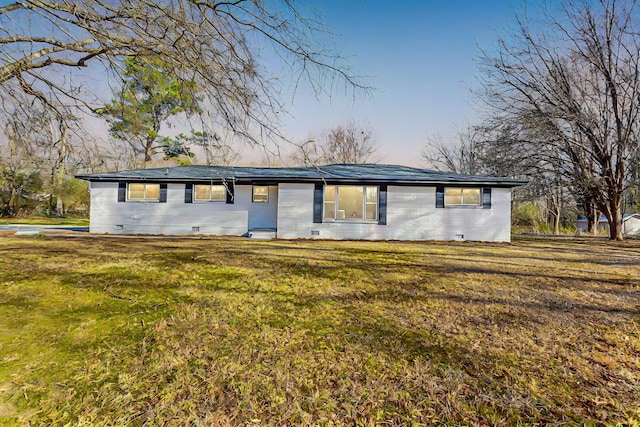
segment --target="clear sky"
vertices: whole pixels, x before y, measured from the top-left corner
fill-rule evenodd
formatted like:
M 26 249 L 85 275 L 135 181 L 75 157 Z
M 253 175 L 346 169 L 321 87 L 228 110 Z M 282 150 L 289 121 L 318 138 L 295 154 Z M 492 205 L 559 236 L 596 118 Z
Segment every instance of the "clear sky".
M 354 74 L 366 76 L 361 82 L 376 88 L 369 96 L 360 92 L 354 100 L 351 92 L 333 92 L 331 97 L 317 97 L 307 88 L 301 87 L 293 100 L 290 93 L 282 93 L 290 116 L 283 115 L 282 133 L 291 140 L 301 143 L 313 135 L 318 138 L 332 128 L 351 120 L 372 130 L 377 147 L 376 162 L 426 166 L 420 155 L 428 137 L 440 137 L 445 141 L 454 140 L 457 131 L 477 122 L 480 111 L 469 90 L 477 86 L 479 74 L 477 59 L 481 49 L 492 51 L 498 36 L 514 23 L 515 13 L 523 8 L 527 0 L 316 0 L 310 1 L 300 0 L 303 10 L 308 3 L 323 16 L 323 22 L 335 35 L 336 50 L 348 59 Z M 84 75 L 89 88 L 109 100 L 109 86 L 96 80 L 88 69 Z M 265 159 L 264 151 L 243 149 L 240 163 L 259 162 Z M 107 134 L 106 123 L 94 119 L 89 125 L 96 135 Z M 268 64 L 270 58 L 262 58 Z
M 497 34 L 514 23 L 514 13 L 524 4 L 518 0 L 416 0 L 398 1 L 366 0 L 323 0 L 314 3 L 317 10 L 325 16 L 327 26 L 336 32 L 340 53 L 348 57 L 352 69 L 358 74 L 371 76 L 364 81 L 377 89 L 371 96 L 361 95 L 353 99 L 352 94 L 334 93 L 331 99 L 325 98 L 317 99 L 305 89 L 298 92 L 289 110 L 293 118 L 285 120 L 284 133 L 295 141 L 303 141 L 310 135 L 318 136 L 329 129 L 351 119 L 372 129 L 378 145 L 378 162 L 425 166 L 420 153 L 428 137 L 440 136 L 445 140 L 455 137 L 457 130 L 477 121 L 479 110 L 469 91 L 477 85 L 478 74 L 477 61 L 480 49 L 491 50 L 495 45 Z

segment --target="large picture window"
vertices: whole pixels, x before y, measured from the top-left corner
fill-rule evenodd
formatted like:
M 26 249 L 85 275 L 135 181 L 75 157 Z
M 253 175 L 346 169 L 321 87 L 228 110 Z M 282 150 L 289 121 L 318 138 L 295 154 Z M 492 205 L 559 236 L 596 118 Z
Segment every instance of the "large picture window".
M 226 189 L 224 185 L 195 185 L 194 192 L 194 201 L 199 202 L 213 201 L 226 202 Z
M 481 192 L 481 188 L 467 188 L 447 187 L 444 194 L 445 198 L 445 206 L 481 206 L 482 202 Z
M 324 219 L 343 220 L 377 221 L 378 217 L 378 186 L 369 186 L 329 185 L 325 187 L 324 196 Z
M 138 183 L 129 183 L 128 188 L 127 199 L 131 201 L 159 201 L 160 197 L 160 184 Z

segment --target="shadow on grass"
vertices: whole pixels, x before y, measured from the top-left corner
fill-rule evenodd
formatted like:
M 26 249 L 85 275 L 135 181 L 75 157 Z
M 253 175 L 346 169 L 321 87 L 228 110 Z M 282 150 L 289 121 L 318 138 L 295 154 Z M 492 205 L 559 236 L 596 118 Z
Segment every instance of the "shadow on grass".
M 237 292 L 248 294 L 262 292 L 261 287 L 247 285 L 242 272 L 230 270 L 224 264 L 249 265 L 259 272 L 266 268 L 269 274 L 274 274 L 291 279 L 336 281 L 348 286 L 352 280 L 358 280 L 380 289 L 374 292 L 356 292 L 340 296 L 318 296 L 318 300 L 343 298 L 343 302 L 360 300 L 425 302 L 432 298 L 454 300 L 459 302 L 472 301 L 471 296 L 452 294 L 430 293 L 442 277 L 455 278 L 459 274 L 461 280 L 491 280 L 498 277 L 530 295 L 529 301 L 513 300 L 491 296 L 485 298 L 473 297 L 478 304 L 498 304 L 529 308 L 533 310 L 605 312 L 638 315 L 638 309 L 585 303 L 573 298 L 558 295 L 556 291 L 550 301 L 540 301 L 540 289 L 551 291 L 566 289 L 608 294 L 620 297 L 638 299 L 640 294 L 627 288 L 638 284 L 633 278 L 594 277 L 591 273 L 572 270 L 566 275 L 548 274 L 549 267 L 531 265 L 532 272 L 522 271 L 522 263 L 513 262 L 489 253 L 481 252 L 479 256 L 494 256 L 502 261 L 490 265 L 483 260 L 441 254 L 427 259 L 428 263 L 419 263 L 415 260 L 424 254 L 419 252 L 397 253 L 379 250 L 376 255 L 393 254 L 394 259 L 388 262 L 381 256 L 364 261 L 348 256 L 344 251 L 332 250 L 334 256 L 328 259 L 326 253 L 311 256 L 305 251 L 290 252 L 296 246 L 276 245 L 289 251 L 285 254 L 272 251 L 273 247 L 265 245 L 258 247 L 247 246 L 247 251 L 236 249 L 224 250 L 224 256 L 218 257 L 215 253 L 200 255 L 192 251 L 152 253 L 143 257 L 156 268 L 189 270 L 189 266 L 197 266 L 201 279 L 198 284 L 210 290 Z M 169 285 L 155 282 L 140 274 L 117 284 L 145 288 L 156 287 L 177 288 L 177 284 Z M 267 293 L 297 300 L 302 305 L 313 302 L 300 296 L 304 289 L 281 292 L 270 289 Z M 386 278 L 399 273 L 409 275 L 408 282 L 391 281 L 385 284 Z M 364 248 L 356 248 L 346 252 L 371 254 Z M 108 281 L 110 276 L 100 275 L 100 283 Z M 120 277 L 122 271 L 114 271 L 113 277 Z M 202 270 L 206 265 L 211 266 L 212 271 Z M 617 289 L 612 289 L 602 285 L 614 285 Z M 602 275 L 615 274 L 602 271 Z
M 140 312 L 163 319 L 163 329 L 137 329 L 128 336 L 132 341 L 149 334 L 128 349 L 137 356 L 146 344 L 154 350 L 147 353 L 177 372 L 192 374 L 195 368 L 185 365 L 191 358 L 175 358 L 185 346 L 193 346 L 195 353 L 185 352 L 196 361 L 210 352 L 219 356 L 219 369 L 247 368 L 249 377 L 241 384 L 249 394 L 262 381 L 272 381 L 277 386 L 286 387 L 271 376 L 271 366 L 260 365 L 259 357 L 286 360 L 296 351 L 304 353 L 300 364 L 318 354 L 346 359 L 349 379 L 366 389 L 372 384 L 370 405 L 385 399 L 387 389 L 412 387 L 404 404 L 423 405 L 429 395 L 414 378 L 402 378 L 403 372 L 383 371 L 387 378 L 380 380 L 357 371 L 366 368 L 366 361 L 351 367 L 346 350 L 366 360 L 407 361 L 402 367 L 411 369 L 426 360 L 433 368 L 424 376 L 440 381 L 453 371 L 465 373 L 450 382 L 454 388 L 464 381 L 474 395 L 447 402 L 448 396 L 440 397 L 453 423 L 462 406 L 452 409 L 448 404 L 485 405 L 511 422 L 536 420 L 542 411 L 547 421 L 570 417 L 573 410 L 559 407 L 575 401 L 589 403 L 588 397 L 570 395 L 580 389 L 560 390 L 570 397 L 558 397 L 558 404 L 545 399 L 546 388 L 538 383 L 530 387 L 526 380 L 540 373 L 564 385 L 569 376 L 530 371 L 527 358 L 516 354 L 508 333 L 529 329 L 545 330 L 553 340 L 565 332 L 555 328 L 567 320 L 578 329 L 581 320 L 570 316 L 581 312 L 596 320 L 600 313 L 617 318 L 638 316 L 637 295 L 629 289 L 630 280 L 590 278 L 589 273 L 545 275 L 546 269 L 536 267 L 532 272 L 522 271 L 516 262 L 494 263 L 469 259 L 462 255 L 503 258 L 490 252 L 494 246 L 470 254 L 467 244 L 443 254 L 444 245 L 420 245 L 408 251 L 375 250 L 373 244 L 339 243 L 329 249 L 310 244 L 197 243 L 186 245 L 142 241 L 135 251 L 143 266 L 138 272 L 124 266 L 107 267 L 95 272 L 42 270 L 38 276 L 55 275 L 56 283 L 68 292 L 95 291 L 105 316 L 123 317 L 137 324 L 133 317 Z M 598 284 L 616 285 L 621 290 L 602 289 L 626 300 L 616 307 L 613 300 L 591 303 L 556 292 L 574 289 L 596 292 Z M 105 390 L 117 383 L 120 372 L 127 374 L 130 361 L 123 358 L 122 346 L 104 351 L 114 358 Z M 72 322 L 94 315 L 97 307 L 87 304 L 58 311 Z M 165 386 L 150 400 L 175 399 L 177 404 L 192 404 L 191 394 L 171 395 L 171 385 Z M 325 366 L 304 369 L 286 365 L 282 370 L 296 379 L 324 373 Z M 215 383 L 211 396 L 195 404 L 210 404 L 223 393 L 234 394 L 242 388 L 223 389 Z M 163 331 L 180 338 L 171 350 L 163 344 L 154 348 Z M 286 347 L 287 330 L 309 336 L 294 343 L 303 349 Z M 390 411 L 411 420 L 411 414 L 399 400 Z M 507 395 L 514 395 L 525 402 L 512 414 Z M 492 343 L 484 334 L 498 329 L 505 342 Z M 133 251 L 129 244 L 104 245 L 107 251 Z M 537 364 L 554 363 L 553 355 L 535 354 Z M 496 279 L 502 288 L 513 288 L 513 298 L 490 285 Z M 323 353 L 322 340 L 331 341 L 339 350 Z M 295 396 L 298 402 L 307 402 L 315 388 Z M 86 378 L 88 395 L 94 394 L 95 378 Z M 446 321 L 426 316 L 434 306 L 435 315 L 450 316 Z M 233 359 L 241 344 L 249 346 L 239 358 Z M 181 384 L 169 371 L 167 382 Z M 92 259 L 103 259 L 94 245 Z M 215 361 L 202 359 L 203 370 Z M 487 283 L 487 296 L 482 295 L 482 283 Z M 598 392 L 591 385 L 585 394 Z M 487 401 L 474 400 L 476 394 Z M 238 409 L 222 407 L 222 412 Z
M 495 259 L 502 264 L 504 260 L 512 259 L 516 259 L 524 261 L 531 260 L 546 262 L 555 262 L 559 261 L 570 264 L 577 264 L 611 266 L 637 266 L 640 252 L 630 254 L 626 253 L 622 255 L 617 252 L 613 254 L 603 253 L 602 248 L 595 248 L 585 251 L 576 251 L 566 250 L 565 253 L 573 255 L 573 257 L 561 257 L 554 249 L 550 247 L 545 252 L 548 256 L 535 255 L 532 253 L 523 253 L 520 251 L 511 251 L 507 254 L 501 253 L 495 253 L 490 251 L 474 252 L 465 251 L 465 255 L 469 258 L 459 258 L 462 260 L 471 260 L 474 256 L 478 257 Z M 522 266 L 522 263 L 509 263 L 515 265 Z M 552 255 L 555 251 L 556 255 Z

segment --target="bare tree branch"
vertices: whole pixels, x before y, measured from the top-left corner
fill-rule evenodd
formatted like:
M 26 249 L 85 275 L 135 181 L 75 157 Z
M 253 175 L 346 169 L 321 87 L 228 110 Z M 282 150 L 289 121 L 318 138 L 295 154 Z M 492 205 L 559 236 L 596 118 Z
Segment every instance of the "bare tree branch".
M 546 25 L 536 27 L 546 29 L 533 34 L 530 23 L 520 18 L 516 39 L 499 41 L 501 50 L 495 55 L 486 55 L 481 59 L 485 78 L 483 95 L 503 123 L 519 123 L 525 134 L 530 153 L 537 153 L 542 147 L 550 165 L 569 179 L 576 195 L 585 199 L 587 205 L 595 204 L 609 219 L 612 239 L 622 239 L 622 195 L 630 181 L 630 172 L 638 160 L 640 131 L 638 95 L 640 91 L 638 72 L 640 65 L 638 26 L 638 6 L 636 1 L 603 0 L 596 4 L 585 0 L 564 3 L 559 10 L 547 11 Z
M 336 81 L 355 91 L 369 89 L 350 70 L 346 61 L 338 54 L 317 43 L 317 38 L 325 30 L 319 20 L 301 13 L 290 0 L 271 2 L 254 1 L 150 0 L 115 2 L 107 0 L 25 0 L 0 7 L 0 85 L 4 87 L 23 87 L 31 97 L 38 93 L 48 98 L 48 104 L 40 95 L 33 98 L 47 106 L 73 105 L 86 111 L 103 104 L 107 99 L 93 99 L 97 92 L 90 87 L 83 91 L 78 89 L 87 86 L 88 80 L 83 73 L 89 73 L 97 79 L 123 75 L 122 63 L 127 57 L 158 56 L 163 59 L 165 72 L 175 79 L 196 80 L 209 115 L 216 124 L 223 125 L 245 141 L 255 144 L 264 144 L 266 140 L 284 138 L 278 129 L 278 118 L 284 107 L 280 97 L 285 82 L 271 76 L 265 57 L 275 53 L 296 75 L 291 75 L 291 82 L 303 77 L 316 91 L 330 91 Z

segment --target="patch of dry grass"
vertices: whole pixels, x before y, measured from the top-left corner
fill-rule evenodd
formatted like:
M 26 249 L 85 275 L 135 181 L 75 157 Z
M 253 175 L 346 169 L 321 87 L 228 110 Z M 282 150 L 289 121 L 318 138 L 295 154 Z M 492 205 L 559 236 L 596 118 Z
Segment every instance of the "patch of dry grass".
M 601 240 L 563 240 L 523 239 L 510 244 L 291 241 L 117 239 L 113 238 L 9 238 L 0 239 L 0 316 L 8 320 L 0 324 L 0 424 L 66 425 L 309 425 L 552 424 L 639 424 L 640 414 L 640 242 L 607 243 Z

